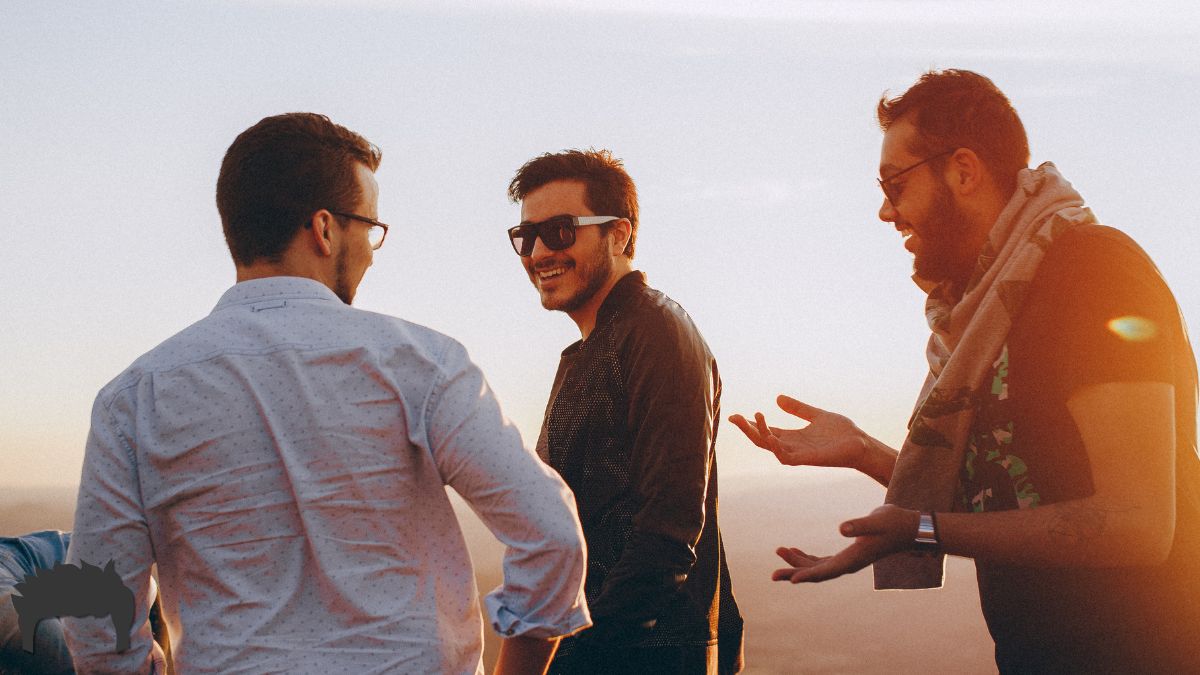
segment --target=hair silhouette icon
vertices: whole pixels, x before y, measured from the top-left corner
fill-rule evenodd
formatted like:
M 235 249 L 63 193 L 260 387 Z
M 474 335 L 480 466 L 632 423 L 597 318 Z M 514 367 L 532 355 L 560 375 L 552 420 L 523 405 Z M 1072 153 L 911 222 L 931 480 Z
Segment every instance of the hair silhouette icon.
M 33 653 L 36 627 L 44 619 L 66 616 L 77 617 L 98 617 L 111 616 L 116 635 L 115 652 L 128 651 L 135 608 L 134 594 L 123 582 L 115 570 L 114 563 L 111 559 L 103 569 L 83 561 L 81 568 L 68 564 L 57 564 L 51 569 L 37 569 L 13 587 L 21 595 L 13 595 L 11 599 L 17 614 L 23 650 Z

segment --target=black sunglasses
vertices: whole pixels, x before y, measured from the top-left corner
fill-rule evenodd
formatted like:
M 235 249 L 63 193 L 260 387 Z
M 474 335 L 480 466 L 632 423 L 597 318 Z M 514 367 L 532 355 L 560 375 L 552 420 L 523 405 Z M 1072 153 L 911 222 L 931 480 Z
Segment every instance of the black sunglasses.
M 885 196 L 891 205 L 895 208 L 903 190 L 891 185 L 891 182 L 898 177 L 931 161 L 953 153 L 956 149 L 951 149 L 931 156 L 892 174 L 886 178 L 876 179 Z
M 547 248 L 554 251 L 563 250 L 573 245 L 576 239 L 576 227 L 604 224 L 622 219 L 621 217 L 609 216 L 582 216 L 558 215 L 537 223 L 525 221 L 508 230 L 509 238 L 515 252 L 522 257 L 527 257 L 532 254 L 537 237 L 540 237 Z

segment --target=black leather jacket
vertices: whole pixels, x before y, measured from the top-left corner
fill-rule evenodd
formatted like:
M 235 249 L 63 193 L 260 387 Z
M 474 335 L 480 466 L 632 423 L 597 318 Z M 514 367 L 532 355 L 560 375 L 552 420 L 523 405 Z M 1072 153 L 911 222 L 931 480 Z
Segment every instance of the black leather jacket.
M 563 351 L 538 444 L 539 454 L 562 475 L 574 492 L 588 548 L 586 594 L 595 627 L 563 642 L 559 652 L 564 656 L 577 649 L 610 649 L 619 645 L 664 646 L 718 644 L 723 672 L 732 672 L 741 652 L 742 622 L 732 591 L 718 524 L 715 448 L 721 386 L 715 360 L 691 319 L 675 301 L 646 285 L 643 273 L 631 272 L 615 285 L 599 309 L 595 329 L 585 341 L 576 342 Z

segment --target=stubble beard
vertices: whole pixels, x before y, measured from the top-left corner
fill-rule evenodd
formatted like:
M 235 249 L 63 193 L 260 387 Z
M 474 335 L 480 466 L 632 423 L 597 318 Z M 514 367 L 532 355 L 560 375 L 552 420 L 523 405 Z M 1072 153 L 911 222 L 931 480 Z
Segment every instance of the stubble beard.
M 347 305 L 351 305 L 354 295 L 354 289 L 351 288 L 348 277 L 348 253 L 347 248 L 343 245 L 339 250 L 335 260 L 335 268 L 334 289 L 335 295 Z
M 540 291 L 542 305 L 547 310 L 571 313 L 579 309 L 595 296 L 610 278 L 614 265 L 612 257 L 609 253 L 608 237 L 601 237 L 591 257 L 585 260 L 576 259 L 573 270 L 582 280 L 582 285 L 571 295 L 561 300 L 555 301 L 552 296 Z M 533 281 L 537 286 L 536 276 Z

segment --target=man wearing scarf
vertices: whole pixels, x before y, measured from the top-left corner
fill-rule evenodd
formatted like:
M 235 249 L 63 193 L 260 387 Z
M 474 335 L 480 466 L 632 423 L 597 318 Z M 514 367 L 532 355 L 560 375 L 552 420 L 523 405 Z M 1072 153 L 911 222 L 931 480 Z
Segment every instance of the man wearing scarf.
M 932 332 L 927 349 L 929 371 L 899 452 L 860 431 L 849 419 L 781 395 L 780 408 L 809 422 L 804 429 L 769 428 L 763 416 L 730 418 L 749 438 L 787 464 L 857 468 L 888 488 L 884 506 L 839 528 L 853 543 L 832 557 L 813 556 L 793 547 L 778 550 L 789 566 L 773 576 L 793 583 L 825 581 L 873 564 L 876 589 L 933 588 L 942 584 L 944 554 L 975 558 L 983 613 L 995 643 L 1000 672 L 1200 672 L 1200 579 L 1189 569 L 1200 562 L 1200 462 L 1196 450 L 1196 364 L 1176 302 L 1155 266 L 1128 236 L 1099 224 L 1080 196 L 1050 162 L 1031 170 L 1024 127 L 1006 97 L 987 78 L 967 70 L 929 71 L 901 97 L 881 99 L 877 113 L 884 134 L 879 181 L 885 196 L 878 216 L 897 227 L 914 259 L 914 280 L 928 295 L 925 312 Z

